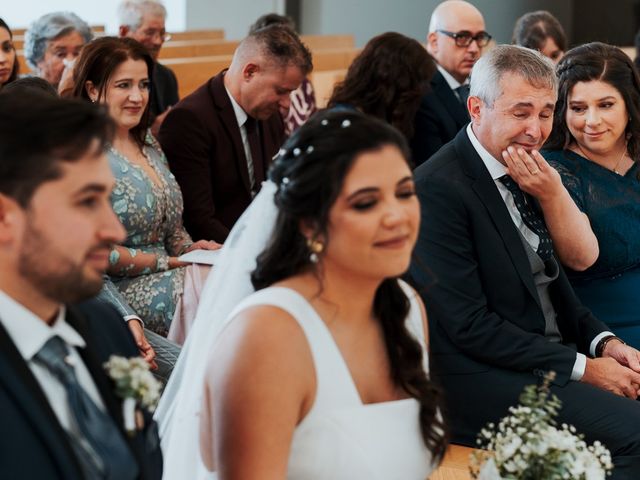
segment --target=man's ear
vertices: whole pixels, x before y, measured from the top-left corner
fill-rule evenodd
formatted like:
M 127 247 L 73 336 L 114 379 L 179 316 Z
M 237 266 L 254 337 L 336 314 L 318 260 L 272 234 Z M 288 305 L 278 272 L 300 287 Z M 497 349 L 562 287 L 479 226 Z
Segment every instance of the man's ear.
M 15 238 L 16 233 L 16 229 L 21 221 L 22 215 L 22 209 L 19 205 L 16 200 L 4 194 L 0 193 L 0 244 L 8 242 Z
M 129 26 L 121 25 L 118 30 L 120 38 L 121 37 L 125 37 L 129 34 L 130 30 Z
M 260 66 L 256 64 L 250 62 L 244 65 L 242 72 L 243 76 L 243 80 L 247 82 L 251 80 L 260 70 Z
M 467 107 L 472 123 L 479 124 L 481 117 L 481 113 L 484 107 L 484 103 L 479 97 L 475 96 L 469 96 L 467 100 Z
M 427 39 L 427 50 L 432 56 L 438 53 L 438 36 L 436 32 L 432 32 L 428 34 Z

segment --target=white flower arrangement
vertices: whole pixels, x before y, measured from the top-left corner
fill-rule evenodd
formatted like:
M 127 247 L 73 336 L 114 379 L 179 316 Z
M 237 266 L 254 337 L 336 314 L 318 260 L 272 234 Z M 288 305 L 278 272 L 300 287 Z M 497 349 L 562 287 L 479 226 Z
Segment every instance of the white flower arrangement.
M 143 407 L 153 413 L 160 398 L 161 384 L 152 374 L 146 361 L 139 357 L 126 358 L 121 356 L 112 355 L 104 366 L 110 378 L 114 381 L 116 388 L 116 394 L 123 399 L 123 415 L 125 430 L 130 434 L 135 433 L 136 425 L 140 430 L 143 425 L 143 418 L 141 412 L 137 411 L 135 407 Z
M 600 480 L 605 478 L 613 468 L 610 452 L 597 440 L 589 447 L 573 426 L 562 424 L 559 428 L 555 420 L 562 402 L 549 392 L 549 385 L 556 374 L 549 372 L 540 388 L 533 385 L 526 387 L 520 398 L 520 405 L 509 408 L 511 414 L 501 419 L 497 426 L 491 423 L 479 433 L 478 446 L 489 451 L 476 451 L 471 457 L 471 473 L 473 478 L 480 480 L 534 480 L 538 479 L 555 480 L 569 479 L 586 480 Z

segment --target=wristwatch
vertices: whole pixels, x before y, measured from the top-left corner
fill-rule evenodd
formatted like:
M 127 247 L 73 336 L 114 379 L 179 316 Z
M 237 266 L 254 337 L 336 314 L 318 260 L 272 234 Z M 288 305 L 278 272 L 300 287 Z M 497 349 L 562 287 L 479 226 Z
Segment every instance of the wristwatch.
M 595 357 L 602 357 L 602 355 L 604 351 L 606 346 L 610 341 L 615 339 L 622 343 L 622 344 L 626 344 L 623 340 L 618 337 L 614 335 L 609 335 L 604 337 L 598 342 L 598 343 L 595 349 Z

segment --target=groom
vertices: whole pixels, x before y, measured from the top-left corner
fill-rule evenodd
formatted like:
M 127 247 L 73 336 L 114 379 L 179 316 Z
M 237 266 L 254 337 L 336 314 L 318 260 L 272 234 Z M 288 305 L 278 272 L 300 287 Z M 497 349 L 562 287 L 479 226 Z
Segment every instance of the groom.
M 113 128 L 107 113 L 93 105 L 36 94 L 0 94 L 0 251 L 0 476 L 5 479 L 161 479 L 162 460 L 156 426 L 147 411 L 136 416 L 136 428 L 130 436 L 124 432 L 122 402 L 102 365 L 113 355 L 132 357 L 138 355 L 138 350 L 126 325 L 116 312 L 96 301 L 73 305 L 98 293 L 102 286 L 102 273 L 106 267 L 111 244 L 123 240 L 125 232 L 111 209 L 109 194 L 114 182 L 103 150 Z

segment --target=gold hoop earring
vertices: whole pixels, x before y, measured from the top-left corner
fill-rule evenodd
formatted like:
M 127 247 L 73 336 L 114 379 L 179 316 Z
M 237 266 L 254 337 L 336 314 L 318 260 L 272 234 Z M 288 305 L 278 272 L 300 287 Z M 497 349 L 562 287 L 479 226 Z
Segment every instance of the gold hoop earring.
M 309 257 L 310 262 L 315 263 L 319 262 L 319 256 L 324 249 L 324 244 L 318 240 L 311 239 L 307 239 L 307 246 L 310 252 Z

